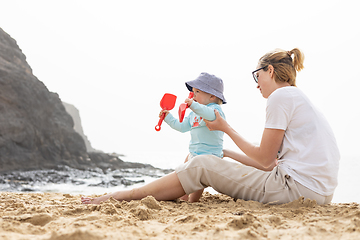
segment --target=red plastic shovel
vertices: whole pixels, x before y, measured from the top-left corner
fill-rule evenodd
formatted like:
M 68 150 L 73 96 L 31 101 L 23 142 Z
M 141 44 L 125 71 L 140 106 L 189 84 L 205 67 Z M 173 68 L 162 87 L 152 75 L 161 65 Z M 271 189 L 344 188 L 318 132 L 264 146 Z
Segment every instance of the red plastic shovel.
M 166 92 L 160 102 L 160 105 L 163 110 L 170 110 L 174 108 L 176 100 L 177 97 L 175 95 L 167 93 Z M 155 126 L 155 130 L 158 131 L 162 130 L 161 129 L 161 125 L 165 117 L 165 113 L 163 113 L 159 120 L 158 124 Z
M 182 122 L 184 118 L 186 109 L 190 106 L 187 105 L 187 103 L 182 103 L 181 105 L 180 103 L 179 109 L 179 113 L 178 111 L 179 117 L 179 121 Z M 192 92 L 190 92 L 188 97 L 189 99 L 193 98 L 194 93 Z

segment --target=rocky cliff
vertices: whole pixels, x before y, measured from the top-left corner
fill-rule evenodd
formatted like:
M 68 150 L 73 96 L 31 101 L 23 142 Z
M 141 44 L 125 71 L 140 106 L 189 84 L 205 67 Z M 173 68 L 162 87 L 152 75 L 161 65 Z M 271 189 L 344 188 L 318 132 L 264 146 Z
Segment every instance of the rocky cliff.
M 88 138 L 84 133 L 81 121 L 80 113 L 78 109 L 73 105 L 68 103 L 63 102 L 63 104 L 67 112 L 68 113 L 69 113 L 72 118 L 74 122 L 74 129 L 83 139 L 84 140 L 87 151 L 88 152 L 95 152 L 96 150 L 92 147 L 90 142 Z
M 134 165 L 124 162 L 118 158 L 104 153 L 88 153 L 83 139 L 74 129 L 74 122 L 72 118 L 66 111 L 62 102 L 57 94 L 49 91 L 44 84 L 34 76 L 25 56 L 20 49 L 15 40 L 0 28 L 0 172 L 19 170 L 52 169 L 60 165 L 65 165 L 80 169 L 91 167 L 111 168 L 134 167 L 144 167 L 140 164 Z

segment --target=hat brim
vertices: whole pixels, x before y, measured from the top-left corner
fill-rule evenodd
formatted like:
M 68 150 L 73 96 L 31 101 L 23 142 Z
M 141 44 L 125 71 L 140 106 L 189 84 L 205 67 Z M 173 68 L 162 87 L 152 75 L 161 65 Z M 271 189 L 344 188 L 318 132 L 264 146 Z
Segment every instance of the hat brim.
M 225 98 L 222 93 L 218 92 L 217 93 L 214 89 L 208 88 L 205 87 L 209 85 L 199 84 L 198 85 L 199 80 L 198 79 L 190 81 L 189 81 L 185 83 L 188 90 L 192 92 L 194 87 L 202 91 L 213 95 L 217 97 L 222 100 L 223 104 L 225 104 L 227 103 L 225 99 Z

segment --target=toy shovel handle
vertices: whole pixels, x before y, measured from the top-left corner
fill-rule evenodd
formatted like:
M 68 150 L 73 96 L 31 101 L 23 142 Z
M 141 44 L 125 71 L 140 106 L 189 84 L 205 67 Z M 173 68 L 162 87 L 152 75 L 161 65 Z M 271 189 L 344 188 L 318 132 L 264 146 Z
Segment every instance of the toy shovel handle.
M 165 113 L 163 113 L 160 118 L 158 123 L 155 127 L 156 132 L 157 131 L 160 131 L 161 129 L 161 125 L 165 117 Z
M 190 92 L 188 98 L 191 99 L 193 98 L 194 94 L 194 92 Z
M 192 99 L 194 95 L 194 92 L 190 92 L 188 96 L 189 99 Z M 189 108 L 189 107 L 186 103 L 186 109 Z
M 189 108 L 188 104 L 184 103 L 182 103 L 179 107 L 179 112 L 178 110 L 179 117 L 179 121 L 181 124 L 183 120 L 185 115 L 186 109 Z M 192 92 L 190 92 L 188 97 L 189 99 L 193 98 L 194 93 Z
M 194 94 L 194 92 L 189 92 L 188 98 L 191 99 L 193 98 Z M 189 108 L 189 107 L 186 103 L 186 109 Z

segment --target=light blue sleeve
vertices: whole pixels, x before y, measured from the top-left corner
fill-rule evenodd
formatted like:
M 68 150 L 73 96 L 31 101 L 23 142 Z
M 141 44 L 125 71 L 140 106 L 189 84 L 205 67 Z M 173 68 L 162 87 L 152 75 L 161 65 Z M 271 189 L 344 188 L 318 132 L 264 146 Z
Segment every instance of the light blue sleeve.
M 203 118 L 207 120 L 212 121 L 216 119 L 215 112 L 214 114 L 214 109 L 217 109 L 222 117 L 224 117 L 224 115 L 221 108 L 218 104 L 212 104 L 206 105 L 200 104 L 194 101 L 193 102 L 190 107 L 191 110 L 198 115 Z
M 171 113 L 169 113 L 164 120 L 170 127 L 174 129 L 183 133 L 184 132 L 190 131 L 191 129 L 190 119 L 189 116 L 185 117 L 182 123 L 178 122 L 180 121 L 174 117 L 173 116 Z

